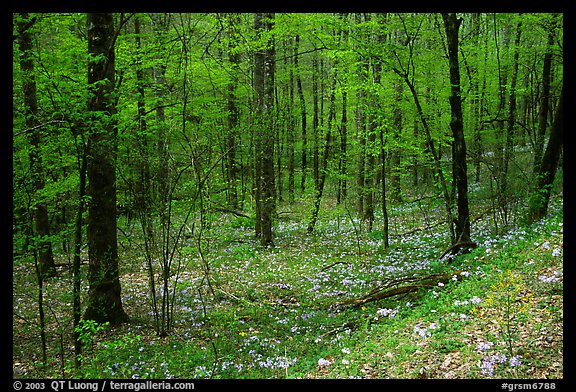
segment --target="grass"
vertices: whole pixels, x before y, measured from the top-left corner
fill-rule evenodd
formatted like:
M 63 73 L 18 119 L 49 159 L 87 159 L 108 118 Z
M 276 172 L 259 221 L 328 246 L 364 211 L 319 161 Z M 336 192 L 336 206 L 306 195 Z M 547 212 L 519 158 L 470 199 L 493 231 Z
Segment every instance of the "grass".
M 123 302 L 132 322 L 115 328 L 97 328 L 86 346 L 81 369 L 73 369 L 71 330 L 70 271 L 64 270 L 47 284 L 46 291 L 49 347 L 47 367 L 40 363 L 35 280 L 27 260 L 16 261 L 14 271 L 14 362 L 19 377 L 39 378 L 62 377 L 91 378 L 247 378 L 563 378 L 563 250 L 562 201 L 557 198 L 548 219 L 529 227 L 514 227 L 503 233 L 494 233 L 488 218 L 475 222 L 472 235 L 479 247 L 449 263 L 437 259 L 447 246 L 444 225 L 391 238 L 391 249 L 383 249 L 381 230 L 376 225 L 371 233 L 357 232 L 361 222 L 352 222 L 347 213 L 333 209 L 318 222 L 314 235 L 306 235 L 305 213 L 296 208 L 288 219 L 280 219 L 275 226 L 275 248 L 261 248 L 252 237 L 252 228 L 245 219 L 226 215 L 214 216 L 203 239 L 210 268 L 208 277 L 189 246 L 175 290 L 174 329 L 168 337 L 160 338 L 154 332 L 145 263 L 138 251 L 137 239 L 122 245 L 131 262 L 123 264 L 122 278 Z M 381 285 L 388 278 L 399 275 L 462 271 L 461 279 L 399 298 L 391 298 L 357 307 L 334 306 L 342 300 L 357 297 Z M 401 205 L 392 210 L 391 225 L 398 234 L 425 224 L 416 221 L 419 208 Z M 402 219 L 409 212 L 411 221 Z M 206 284 L 209 277 L 213 291 Z

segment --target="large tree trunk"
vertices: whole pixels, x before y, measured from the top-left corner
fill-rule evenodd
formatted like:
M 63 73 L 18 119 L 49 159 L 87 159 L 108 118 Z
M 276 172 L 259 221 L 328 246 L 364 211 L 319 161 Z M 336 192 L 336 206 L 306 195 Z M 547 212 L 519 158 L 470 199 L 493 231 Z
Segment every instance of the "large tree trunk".
M 22 72 L 22 83 L 24 103 L 25 123 L 27 128 L 32 130 L 30 134 L 30 151 L 29 155 L 30 169 L 33 185 L 33 192 L 37 193 L 44 188 L 44 178 L 42 160 L 40 152 L 41 138 L 38 128 L 38 109 L 35 78 L 34 73 L 34 62 L 32 54 L 32 37 L 28 29 L 33 23 L 27 13 L 21 13 L 16 21 L 19 34 L 20 68 Z M 46 203 L 38 200 L 33 206 L 33 218 L 35 226 L 35 234 L 38 238 L 36 242 L 39 258 L 39 271 L 43 279 L 56 274 L 51 242 L 49 239 L 50 233 L 49 220 Z
M 113 15 L 109 13 L 88 13 L 87 18 L 88 52 L 90 56 L 88 66 L 88 82 L 91 92 L 88 103 L 88 111 L 93 113 L 92 124 L 89 134 L 89 150 L 87 158 L 87 173 L 89 181 L 88 194 L 90 198 L 87 233 L 89 256 L 89 268 L 88 277 L 89 283 L 88 302 L 84 317 L 98 322 L 120 323 L 128 318 L 122 307 L 118 262 L 116 208 L 116 179 L 115 166 L 117 147 L 117 130 L 114 118 L 116 110 L 113 96 L 115 83 L 114 76 L 115 67 L 114 54 L 114 26 Z
M 257 50 L 254 57 L 254 77 L 256 124 L 255 162 L 256 170 L 256 200 L 257 212 L 256 235 L 260 237 L 260 241 L 263 246 L 271 245 L 273 241 L 272 230 L 272 217 L 275 207 L 274 160 L 274 87 L 275 53 L 273 41 L 269 40 L 264 47 Z M 254 17 L 254 28 L 258 36 L 271 31 L 273 23 L 274 13 L 257 13 Z
M 536 141 L 534 159 L 534 172 L 537 173 L 542 159 L 542 152 L 544 148 L 544 140 L 547 128 L 549 115 L 550 90 L 551 86 L 553 46 L 556 39 L 557 19 L 559 14 L 554 14 L 550 23 L 548 36 L 547 49 L 544 57 L 542 73 L 542 91 L 540 101 L 541 105 L 538 115 L 538 132 L 536 136 Z
M 553 125 L 547 146 L 541 164 L 537 173 L 537 185 L 530 202 L 529 221 L 534 222 L 540 220 L 546 215 L 550 198 L 552 185 L 555 177 L 563 145 L 563 91 L 562 89 Z
M 451 127 L 453 138 L 453 178 L 456 185 L 457 195 L 457 210 L 458 214 L 456 222 L 455 238 L 457 242 L 470 242 L 470 219 L 469 215 L 467 175 L 466 148 L 463 130 L 463 123 L 458 54 L 458 31 L 461 23 L 461 19 L 457 19 L 454 13 L 449 14 L 442 14 L 446 31 L 450 70 L 451 94 L 449 98 L 451 109 Z

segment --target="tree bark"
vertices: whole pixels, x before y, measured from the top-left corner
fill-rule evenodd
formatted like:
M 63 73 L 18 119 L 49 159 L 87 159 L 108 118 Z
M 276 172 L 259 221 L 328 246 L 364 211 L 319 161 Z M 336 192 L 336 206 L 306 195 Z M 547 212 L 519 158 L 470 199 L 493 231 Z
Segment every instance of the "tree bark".
M 237 105 L 236 91 L 238 83 L 238 77 L 240 62 L 240 54 L 237 49 L 239 42 L 239 36 L 236 30 L 238 28 L 240 19 L 239 14 L 233 13 L 227 15 L 228 31 L 228 58 L 230 65 L 230 80 L 227 86 L 227 105 L 228 113 L 227 117 L 228 123 L 228 128 L 226 136 L 226 142 L 228 194 L 228 204 L 230 208 L 235 209 L 238 207 L 237 182 L 237 173 L 238 171 L 236 159 L 236 147 L 238 135 L 239 111 Z
M 254 56 L 254 79 L 256 123 L 255 157 L 256 177 L 256 204 L 257 210 L 256 235 L 260 237 L 261 246 L 273 245 L 272 224 L 272 217 L 275 207 L 274 160 L 274 91 L 275 51 L 273 42 L 270 38 L 263 48 L 258 48 Z M 254 18 L 254 28 L 258 36 L 271 31 L 274 17 L 274 13 L 255 13 Z
M 556 174 L 563 145 L 563 90 L 562 90 L 559 101 L 547 147 L 543 156 L 541 164 L 537 173 L 537 185 L 530 202 L 529 219 L 530 222 L 535 222 L 546 216 L 553 182 Z
M 522 23 L 520 20 L 516 27 L 516 33 L 514 45 L 513 66 L 510 85 L 509 106 L 507 125 L 505 139 L 504 153 L 502 162 L 500 186 L 500 195 L 506 199 L 508 191 L 508 173 L 509 163 L 512 158 L 512 155 L 515 143 L 514 125 L 515 121 L 517 104 L 516 99 L 516 88 L 519 64 L 519 49 L 522 30 L 521 31 Z
M 542 162 L 542 152 L 544 148 L 544 140 L 547 128 L 549 113 L 550 92 L 551 86 L 552 62 L 552 47 L 555 41 L 558 15 L 554 13 L 549 29 L 547 47 L 544 57 L 542 73 L 542 92 L 540 100 L 540 110 L 538 116 L 538 133 L 536 136 L 536 141 L 534 159 L 534 172 L 538 172 L 538 168 Z
M 295 40 L 294 53 L 296 54 L 294 60 L 294 66 L 296 74 L 296 82 L 298 95 L 300 104 L 301 124 L 302 145 L 301 160 L 301 169 L 302 175 L 300 184 L 301 192 L 304 193 L 305 189 L 307 170 L 307 118 L 306 105 L 304 97 L 300 70 L 298 60 L 298 51 L 300 39 L 300 35 L 296 35 Z
M 88 13 L 87 18 L 88 52 L 90 57 L 88 64 L 88 83 L 90 90 L 88 110 L 92 115 L 92 122 L 89 134 L 89 150 L 87 158 L 87 173 L 89 182 L 88 195 L 90 199 L 87 232 L 89 259 L 88 279 L 89 283 L 88 302 L 84 318 L 100 322 L 120 323 L 128 320 L 122 306 L 119 274 L 117 240 L 116 203 L 116 176 L 115 169 L 117 146 L 117 130 L 114 117 L 116 113 L 114 94 L 115 80 L 114 37 L 115 33 L 113 15 L 109 13 Z
M 456 18 L 456 14 L 451 13 L 449 14 L 442 14 L 446 31 L 450 71 L 451 93 L 449 98 L 451 109 L 451 127 L 453 138 L 453 178 L 456 185 L 457 195 L 457 211 L 458 215 L 456 221 L 455 242 L 465 242 L 470 241 L 470 219 L 469 215 L 467 173 L 466 148 L 463 127 L 462 104 L 461 98 L 459 65 L 458 54 L 458 31 L 462 20 Z

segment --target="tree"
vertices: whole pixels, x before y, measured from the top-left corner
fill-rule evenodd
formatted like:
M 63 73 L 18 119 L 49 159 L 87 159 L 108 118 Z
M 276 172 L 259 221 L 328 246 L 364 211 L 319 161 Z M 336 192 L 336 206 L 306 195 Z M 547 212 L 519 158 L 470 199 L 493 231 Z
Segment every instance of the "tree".
M 228 36 L 228 57 L 230 64 L 230 79 L 227 88 L 228 132 L 226 136 L 227 170 L 228 198 L 228 203 L 230 207 L 234 209 L 238 207 L 237 182 L 237 177 L 238 167 L 236 153 L 237 148 L 236 146 L 238 137 L 239 115 L 237 104 L 236 90 L 238 85 L 238 78 L 240 62 L 240 53 L 238 49 L 239 41 L 240 37 L 238 31 L 240 18 L 240 14 L 230 13 L 226 17 Z
M 546 215 L 551 194 L 551 190 L 558 166 L 563 144 L 563 90 L 562 90 L 555 116 L 548 143 L 536 176 L 537 180 L 536 188 L 533 192 L 531 201 L 529 207 L 529 221 L 534 222 L 540 220 Z
M 42 142 L 40 130 L 36 85 L 34 74 L 33 44 L 30 29 L 37 19 L 31 17 L 26 13 L 21 13 L 17 19 L 18 39 L 20 54 L 20 65 L 23 81 L 22 86 L 23 92 L 25 125 L 30 131 L 30 140 L 29 163 L 35 201 L 33 203 L 33 218 L 37 245 L 39 274 L 41 279 L 56 275 L 56 270 L 50 238 L 50 227 L 47 206 L 46 202 L 39 198 L 38 194 L 44 187 L 44 173 L 41 154 Z
M 88 303 L 83 318 L 101 322 L 119 323 L 127 320 L 127 316 L 122 305 L 119 275 L 116 214 L 116 171 L 117 129 L 115 123 L 116 108 L 114 95 L 115 81 L 115 34 L 113 13 L 89 13 L 87 17 L 88 57 L 88 83 L 90 90 L 90 96 L 88 102 L 88 110 L 92 115 L 92 121 L 89 133 L 89 151 L 87 157 L 88 195 L 90 199 L 87 232 L 89 255 L 89 267 L 88 278 L 89 282 Z
M 465 243 L 470 241 L 470 221 L 468 199 L 466 148 L 463 127 L 463 122 L 458 52 L 458 41 L 459 29 L 462 19 L 457 19 L 455 13 L 446 14 L 442 14 L 447 39 L 449 66 L 450 72 L 451 94 L 449 100 L 451 108 L 451 120 L 450 125 L 453 138 L 452 152 L 453 168 L 453 181 L 455 182 L 457 191 L 457 216 L 455 232 L 456 242 Z
M 273 244 L 272 227 L 272 215 L 275 209 L 274 160 L 274 100 L 275 52 L 273 39 L 269 37 L 273 25 L 274 13 L 255 13 L 254 18 L 254 28 L 258 40 L 264 40 L 254 55 L 254 85 L 255 95 L 254 108 L 256 115 L 254 126 L 256 130 L 255 139 L 255 174 L 256 196 L 256 234 L 260 239 L 262 246 Z
M 538 115 L 538 132 L 536 136 L 536 141 L 534 159 L 534 172 L 538 172 L 537 168 L 541 165 L 542 153 L 544 146 L 544 140 L 548 125 L 550 100 L 550 96 L 552 73 L 553 47 L 556 37 L 558 25 L 558 14 L 553 14 L 547 26 L 548 32 L 548 37 L 546 51 L 544 57 L 542 72 L 542 92 L 540 98 L 540 109 Z

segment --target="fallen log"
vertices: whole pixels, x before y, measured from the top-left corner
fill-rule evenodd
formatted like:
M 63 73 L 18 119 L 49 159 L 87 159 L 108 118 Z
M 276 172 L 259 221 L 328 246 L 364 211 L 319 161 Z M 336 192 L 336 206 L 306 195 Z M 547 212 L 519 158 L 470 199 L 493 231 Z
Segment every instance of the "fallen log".
M 390 281 L 383 285 L 360 297 L 346 300 L 338 303 L 336 306 L 360 306 L 372 302 L 387 298 L 409 293 L 416 292 L 422 288 L 428 288 L 437 287 L 439 283 L 445 284 L 452 280 L 461 280 L 462 276 L 459 270 L 454 272 L 439 274 L 432 274 L 421 276 L 404 277 Z

